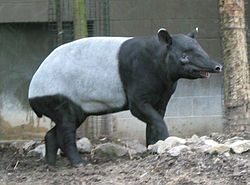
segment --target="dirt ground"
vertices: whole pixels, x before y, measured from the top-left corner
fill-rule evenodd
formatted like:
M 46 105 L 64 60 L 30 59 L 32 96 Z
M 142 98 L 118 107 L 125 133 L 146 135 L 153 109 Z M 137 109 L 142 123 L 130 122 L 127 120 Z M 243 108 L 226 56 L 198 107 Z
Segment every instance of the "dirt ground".
M 21 184 L 27 184 L 31 185 L 38 184 L 101 184 L 105 185 L 112 184 L 150 184 L 189 185 L 197 184 L 220 185 L 241 185 L 250 184 L 249 167 L 249 152 L 238 154 L 231 154 L 230 156 L 205 154 L 201 152 L 191 151 L 184 153 L 176 157 L 172 157 L 167 154 L 161 155 L 155 154 L 148 152 L 135 156 L 131 159 L 129 156 L 112 160 L 108 160 L 104 158 L 97 158 L 86 153 L 82 156 L 89 164 L 84 167 L 72 168 L 65 157 L 59 156 L 57 162 L 57 167 L 49 167 L 38 157 L 29 157 L 25 154 L 21 154 L 16 148 L 10 146 L 10 144 L 0 145 L 0 184 L 12 185 Z

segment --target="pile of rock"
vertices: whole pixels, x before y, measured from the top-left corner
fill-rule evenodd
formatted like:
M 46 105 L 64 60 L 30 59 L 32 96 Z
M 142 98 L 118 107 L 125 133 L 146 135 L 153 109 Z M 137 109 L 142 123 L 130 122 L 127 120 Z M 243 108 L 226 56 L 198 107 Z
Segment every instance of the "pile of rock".
M 244 140 L 243 138 L 237 137 L 223 140 L 225 141 L 218 142 L 206 136 L 199 137 L 196 135 L 194 135 L 190 138 L 185 139 L 181 138 L 172 136 L 163 141 L 158 141 L 156 144 L 150 145 L 147 148 L 136 140 L 123 142 L 119 144 L 112 143 L 110 142 L 102 144 L 96 145 L 95 148 L 87 138 L 82 138 L 77 141 L 77 146 L 80 153 L 90 153 L 94 156 L 109 158 L 115 158 L 125 156 L 130 156 L 130 158 L 139 153 L 143 153 L 149 151 L 156 153 L 160 155 L 166 153 L 167 153 L 171 156 L 177 156 L 184 152 L 190 151 L 195 152 L 204 152 L 210 154 L 219 154 L 227 156 L 231 155 L 233 153 L 240 154 L 246 152 L 250 150 L 250 140 Z M 40 143 L 36 141 L 29 141 L 23 145 L 22 149 L 24 153 L 26 153 L 31 156 L 39 156 L 43 158 L 45 155 L 45 145 Z
M 250 140 L 244 140 L 243 138 L 237 137 L 231 138 L 226 140 L 222 143 L 219 143 L 206 136 L 198 137 L 197 135 L 193 135 L 191 138 L 185 139 L 180 138 L 172 136 L 163 141 L 159 141 L 155 144 L 148 147 L 148 149 L 159 154 L 167 153 L 172 156 L 178 156 L 180 153 L 188 151 L 198 151 L 207 153 L 212 154 L 219 154 L 230 155 L 230 153 L 235 153 L 240 154 L 249 150 L 250 150 Z
M 41 142 L 37 141 L 30 141 L 26 143 L 25 143 L 22 149 L 25 154 L 26 152 L 28 156 L 40 156 L 42 158 L 46 157 L 45 156 L 45 144 L 38 144 Z M 88 138 L 86 138 L 84 137 L 77 141 L 77 147 L 80 153 L 90 153 L 92 151 L 92 147 L 93 147 L 91 143 Z M 59 155 L 61 151 L 59 149 L 58 154 Z M 37 147 L 34 147 L 35 146 Z
M 102 144 L 96 145 L 94 148 L 88 138 L 84 137 L 77 141 L 77 147 L 79 152 L 82 153 L 91 153 L 96 156 L 101 157 L 115 158 L 125 156 L 130 156 L 147 151 L 147 149 L 144 145 L 140 144 L 137 140 L 131 141 L 122 142 L 121 144 L 117 144 L 109 142 Z M 45 144 L 41 144 L 41 142 L 35 141 L 30 141 L 25 143 L 21 149 L 23 152 L 29 156 L 39 156 L 42 158 L 46 157 L 45 156 Z M 60 151 L 57 153 L 60 154 Z
M 132 141 L 127 141 L 123 142 L 120 144 L 110 143 L 110 142 L 98 145 L 93 149 L 92 154 L 94 156 L 98 158 L 112 159 L 115 158 L 124 156 L 128 156 L 131 158 L 133 158 L 133 156 L 140 153 L 143 153 L 148 150 L 147 149 L 144 145 L 141 144 L 136 140 Z

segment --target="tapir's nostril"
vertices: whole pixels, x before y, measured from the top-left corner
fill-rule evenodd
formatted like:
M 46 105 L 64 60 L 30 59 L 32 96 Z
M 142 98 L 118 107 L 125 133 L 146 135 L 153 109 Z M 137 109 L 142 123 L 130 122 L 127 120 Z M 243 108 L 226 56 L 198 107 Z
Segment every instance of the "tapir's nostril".
M 221 72 L 223 67 L 220 65 L 216 65 L 215 68 L 216 73 L 217 72 Z
M 214 69 L 217 71 L 220 71 L 221 68 L 218 66 Z

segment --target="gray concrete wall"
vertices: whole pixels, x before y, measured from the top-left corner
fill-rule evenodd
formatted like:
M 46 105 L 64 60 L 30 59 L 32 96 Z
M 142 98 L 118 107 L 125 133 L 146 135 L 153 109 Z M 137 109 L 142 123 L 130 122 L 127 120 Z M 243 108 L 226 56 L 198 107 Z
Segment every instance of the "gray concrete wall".
M 29 22 L 47 22 L 48 20 L 48 6 L 49 0 L 20 0 L 0 0 L 0 23 Z
M 27 96 L 28 90 L 28 86 L 32 76 L 42 61 L 48 54 L 48 32 L 47 24 L 35 23 L 33 24 L 0 24 L 0 91 L 0 139 L 16 138 L 41 137 L 49 126 L 47 119 L 38 119 L 30 109 L 29 106 Z
M 0 0 L 0 23 L 15 23 L 26 22 L 24 23 L 33 22 L 47 22 L 50 18 L 50 21 L 56 21 L 55 0 Z M 104 13 L 104 11 L 97 11 L 101 10 L 105 3 L 103 0 L 85 0 L 87 9 L 86 12 L 88 18 L 92 20 L 101 21 Z M 73 0 L 66 0 L 61 0 L 61 6 L 63 14 L 62 19 L 64 21 L 73 21 L 73 11 L 72 4 Z M 79 0 L 74 0 L 75 1 L 80 2 Z

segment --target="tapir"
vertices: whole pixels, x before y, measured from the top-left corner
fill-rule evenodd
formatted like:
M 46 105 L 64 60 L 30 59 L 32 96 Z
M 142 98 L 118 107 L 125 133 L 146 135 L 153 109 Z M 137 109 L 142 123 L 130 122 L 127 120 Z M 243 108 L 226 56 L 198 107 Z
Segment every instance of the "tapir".
M 222 66 L 211 59 L 198 43 L 196 39 L 198 28 L 188 34 L 176 34 L 170 35 L 166 29 L 160 28 L 156 35 L 143 37 L 92 37 L 80 39 L 69 43 L 64 44 L 55 49 L 42 63 L 33 76 L 30 83 L 28 95 L 30 105 L 38 117 L 46 116 L 55 122 L 55 126 L 45 134 L 45 140 L 46 150 L 45 161 L 50 165 L 55 165 L 57 150 L 60 148 L 70 161 L 73 166 L 81 165 L 86 163 L 79 155 L 76 145 L 76 130 L 84 121 L 89 115 L 99 115 L 127 110 L 130 110 L 133 116 L 146 123 L 146 145 L 154 144 L 159 140 L 165 140 L 169 135 L 167 127 L 163 119 L 165 114 L 166 107 L 177 86 L 177 81 L 182 78 L 189 79 L 208 78 L 211 73 L 218 73 L 222 71 Z

